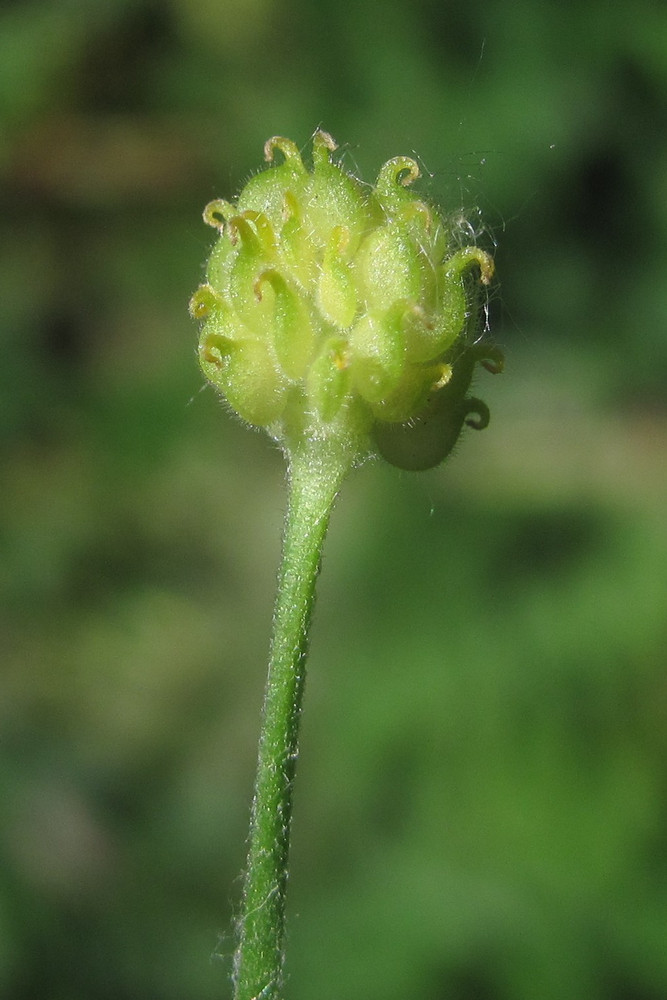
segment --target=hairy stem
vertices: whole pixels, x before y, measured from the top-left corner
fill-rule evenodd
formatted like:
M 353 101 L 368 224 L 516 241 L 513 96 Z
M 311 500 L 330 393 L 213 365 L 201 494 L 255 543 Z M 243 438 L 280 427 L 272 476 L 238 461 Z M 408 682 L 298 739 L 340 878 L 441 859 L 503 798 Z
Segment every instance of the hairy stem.
M 289 497 L 284 530 L 282 558 L 273 623 L 273 632 L 259 746 L 259 755 L 251 819 L 249 849 L 234 967 L 234 1000 L 277 1000 L 281 997 L 286 888 L 292 806 L 292 790 L 298 751 L 299 722 L 304 685 L 309 628 L 323 543 L 336 494 L 350 463 L 337 453 L 327 454 L 320 441 L 316 449 L 306 445 L 290 455 L 288 482 Z

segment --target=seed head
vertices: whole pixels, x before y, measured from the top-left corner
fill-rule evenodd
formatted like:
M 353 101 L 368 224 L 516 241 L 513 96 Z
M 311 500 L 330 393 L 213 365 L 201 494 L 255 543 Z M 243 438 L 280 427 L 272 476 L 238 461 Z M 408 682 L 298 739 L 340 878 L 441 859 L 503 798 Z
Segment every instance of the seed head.
M 322 439 L 343 435 L 361 458 L 375 450 L 402 468 L 429 468 L 441 461 L 455 444 L 464 422 L 480 428 L 488 424 L 488 408 L 467 394 L 475 365 L 480 360 L 491 370 L 501 371 L 503 357 L 496 348 L 473 343 L 481 309 L 480 285 L 489 285 L 494 269 L 491 257 L 475 245 L 460 247 L 442 215 L 409 189 L 420 173 L 415 160 L 400 155 L 384 164 L 373 187 L 362 184 L 331 158 L 337 145 L 328 133 L 318 130 L 313 137 L 312 169 L 307 169 L 294 142 L 275 136 L 264 145 L 269 167 L 250 179 L 235 204 L 216 199 L 204 208 L 204 221 L 219 231 L 203 283 L 190 300 L 190 315 L 202 321 L 198 355 L 203 372 L 235 412 L 252 425 L 263 427 L 287 449 L 300 434 Z

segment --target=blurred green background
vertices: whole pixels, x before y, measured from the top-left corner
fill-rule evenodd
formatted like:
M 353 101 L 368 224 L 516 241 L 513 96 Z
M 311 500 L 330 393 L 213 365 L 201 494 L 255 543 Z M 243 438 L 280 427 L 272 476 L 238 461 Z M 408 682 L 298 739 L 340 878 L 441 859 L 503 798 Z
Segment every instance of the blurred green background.
M 287 971 L 289 1000 L 663 1000 L 667 993 L 667 405 L 667 6 L 658 0 L 629 4 L 467 0 L 314 4 L 311 0 L 20 0 L 0 8 L 0 362 L 2 659 L 0 670 L 0 996 L 8 1000 L 199 1000 L 229 996 L 232 913 L 239 893 L 284 498 L 282 460 L 271 443 L 229 419 L 197 371 L 188 305 L 213 238 L 199 214 L 211 197 L 232 197 L 260 162 L 264 139 L 281 133 L 304 145 L 319 124 L 343 144 L 343 163 L 371 181 L 383 160 L 403 152 L 420 157 L 427 195 L 468 218 L 480 244 L 495 251 L 500 283 L 490 307 L 495 338 L 508 354 L 506 376 L 480 375 L 478 391 L 492 406 L 492 426 L 467 440 L 448 466 L 418 476 L 371 464 L 350 478 L 334 515 L 320 584 L 305 711 L 295 815 Z

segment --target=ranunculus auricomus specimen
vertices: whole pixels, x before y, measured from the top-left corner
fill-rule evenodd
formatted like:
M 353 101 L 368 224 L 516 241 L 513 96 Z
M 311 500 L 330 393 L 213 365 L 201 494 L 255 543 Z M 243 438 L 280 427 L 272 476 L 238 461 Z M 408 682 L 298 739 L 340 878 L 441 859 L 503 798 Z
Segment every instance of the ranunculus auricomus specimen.
M 268 168 L 251 178 L 235 203 L 215 199 L 204 209 L 204 220 L 219 232 L 203 282 L 190 301 L 191 315 L 202 322 L 198 356 L 204 373 L 236 414 L 253 426 L 262 427 L 280 444 L 287 458 L 289 490 L 251 821 L 249 848 L 234 965 L 234 1000 L 281 1000 L 286 892 L 292 799 L 309 628 L 322 546 L 334 500 L 346 473 L 377 453 L 401 469 L 420 470 L 436 467 L 452 450 L 465 423 L 479 430 L 489 424 L 488 408 L 468 391 L 478 361 L 491 372 L 502 371 L 503 354 L 480 338 L 484 295 L 495 271 L 491 257 L 476 245 L 461 245 L 461 230 L 411 189 L 420 172 L 414 160 L 400 155 L 384 164 L 372 188 L 348 174 L 332 156 L 337 145 L 325 131 L 315 132 L 310 170 L 293 141 L 275 136 L 264 145 Z

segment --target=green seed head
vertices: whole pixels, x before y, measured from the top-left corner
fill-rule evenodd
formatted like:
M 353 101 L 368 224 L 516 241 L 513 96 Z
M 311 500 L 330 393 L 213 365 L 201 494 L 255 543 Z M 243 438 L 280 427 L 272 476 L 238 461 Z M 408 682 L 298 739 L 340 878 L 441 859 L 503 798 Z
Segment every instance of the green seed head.
M 337 145 L 326 132 L 316 131 L 313 141 L 313 166 L 307 169 L 294 142 L 277 136 L 267 141 L 264 155 L 270 166 L 249 180 L 235 205 L 218 199 L 204 209 L 204 220 L 220 232 L 208 264 L 206 278 L 190 301 L 191 316 L 202 321 L 198 358 L 205 375 L 242 419 L 265 429 L 288 450 L 302 438 L 343 441 L 357 461 L 376 450 L 401 468 L 423 469 L 439 463 L 452 448 L 465 421 L 478 428 L 488 424 L 488 410 L 480 401 L 466 397 L 477 360 L 498 372 L 503 362 L 498 350 L 472 343 L 480 322 L 480 284 L 489 284 L 493 274 L 492 258 L 475 246 L 461 248 L 441 214 L 409 189 L 420 173 L 414 160 L 398 156 L 383 165 L 374 187 L 364 185 L 331 159 Z

